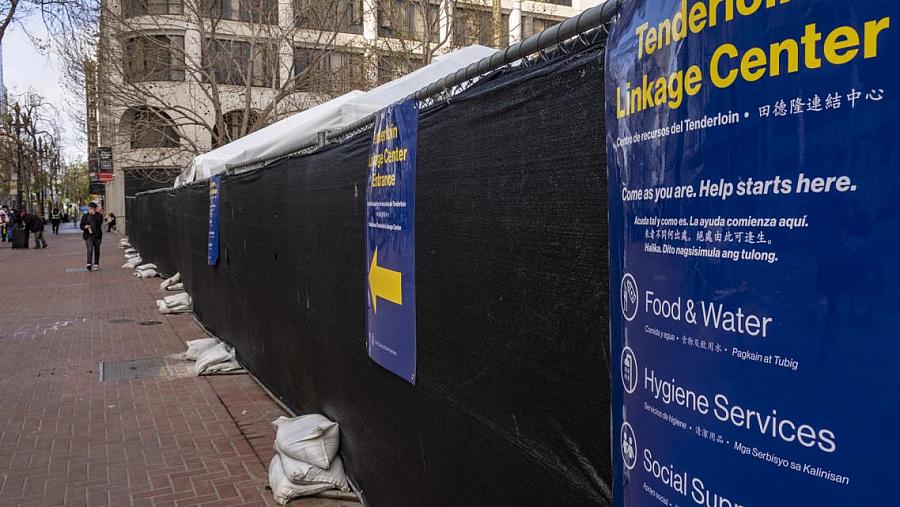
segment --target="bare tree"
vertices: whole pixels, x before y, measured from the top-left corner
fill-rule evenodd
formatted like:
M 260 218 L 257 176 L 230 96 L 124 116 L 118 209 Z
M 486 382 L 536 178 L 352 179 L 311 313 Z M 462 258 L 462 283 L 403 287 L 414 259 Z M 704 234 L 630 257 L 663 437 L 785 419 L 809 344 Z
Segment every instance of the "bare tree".
M 99 143 L 117 145 L 124 151 L 139 153 L 142 158 L 128 162 L 134 166 L 181 166 L 192 157 L 243 136 L 284 117 L 354 89 L 370 86 L 364 67 L 361 47 L 362 13 L 348 0 L 295 0 L 293 16 L 275 0 L 130 0 L 104 1 L 84 14 L 94 22 L 79 21 L 80 29 L 67 31 L 59 40 L 59 48 L 68 67 L 68 79 L 76 88 L 90 84 L 90 69 L 96 69 L 95 85 L 87 93 L 94 94 L 98 115 L 83 114 L 83 122 L 97 121 L 101 133 Z
M 30 92 L 19 96 L 9 97 L 13 105 L 3 116 L 0 126 L 0 165 L 9 170 L 1 176 L 5 187 L 10 188 L 12 181 L 16 182 L 17 192 L 9 197 L 16 199 L 22 198 L 20 205 L 28 205 L 39 214 L 43 213 L 45 202 L 53 199 L 53 177 L 59 170 L 61 164 L 60 147 L 61 132 L 58 110 L 35 93 Z

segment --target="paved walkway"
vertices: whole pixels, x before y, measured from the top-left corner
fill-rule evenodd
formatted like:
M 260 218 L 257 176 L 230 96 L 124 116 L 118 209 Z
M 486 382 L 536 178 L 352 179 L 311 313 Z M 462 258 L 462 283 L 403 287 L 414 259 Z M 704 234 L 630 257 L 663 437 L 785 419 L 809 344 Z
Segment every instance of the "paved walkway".
M 267 464 L 272 455 L 273 430 L 269 422 L 284 413 L 248 375 L 201 377 L 172 375 L 178 368 L 156 368 L 155 377 L 101 382 L 99 365 L 102 361 L 107 375 L 115 373 L 116 361 L 164 357 L 184 351 L 184 341 L 205 336 L 190 315 L 162 316 L 156 311 L 154 300 L 160 298 L 159 279 L 139 280 L 120 267 L 124 261 L 115 234 L 104 235 L 100 272 L 84 271 L 84 248 L 80 234 L 51 235 L 47 228 L 47 250 L 11 250 L 8 243 L 0 243 L 0 505 L 182 506 L 272 505 L 271 494 L 265 490 Z M 293 504 L 307 506 L 341 505 L 356 506 L 360 504 L 313 499 Z M 73 231 L 70 224 L 63 224 L 63 232 Z M 124 367 L 119 373 L 137 372 Z

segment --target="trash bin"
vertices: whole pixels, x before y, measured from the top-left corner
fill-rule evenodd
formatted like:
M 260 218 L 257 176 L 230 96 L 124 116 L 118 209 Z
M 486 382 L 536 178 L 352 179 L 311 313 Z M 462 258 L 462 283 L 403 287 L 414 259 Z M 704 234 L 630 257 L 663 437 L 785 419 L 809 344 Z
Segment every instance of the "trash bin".
M 13 249 L 23 249 L 28 248 L 28 234 L 26 229 L 18 227 L 13 227 L 12 236 L 12 245 L 11 245 Z

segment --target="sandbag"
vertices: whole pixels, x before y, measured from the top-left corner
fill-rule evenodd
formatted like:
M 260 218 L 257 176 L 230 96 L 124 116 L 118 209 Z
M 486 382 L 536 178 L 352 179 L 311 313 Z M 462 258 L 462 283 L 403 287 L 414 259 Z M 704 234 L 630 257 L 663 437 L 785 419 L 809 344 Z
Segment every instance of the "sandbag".
M 293 483 L 327 483 L 342 491 L 349 492 L 350 488 L 347 480 L 342 461 L 339 455 L 334 458 L 329 469 L 323 469 L 302 461 L 296 460 L 286 455 L 281 455 L 281 461 L 284 472 L 289 481 Z
M 128 248 L 124 251 L 125 255 L 138 253 L 138 251 L 136 249 L 132 248 Z
M 166 288 L 167 291 L 177 291 L 185 289 L 183 283 L 176 283 Z
M 137 267 L 137 266 L 141 264 L 142 260 L 140 257 L 136 257 L 127 261 L 122 267 L 124 269 L 133 269 Z
M 277 429 L 275 447 L 278 452 L 289 457 L 315 466 L 322 469 L 328 469 L 337 454 L 339 445 L 339 425 L 319 414 L 312 414 L 293 418 L 280 417 L 272 422 Z
M 154 269 L 147 269 L 143 270 L 136 270 L 133 275 L 138 278 L 152 278 L 158 276 L 158 272 Z
M 188 293 L 184 292 L 170 296 L 167 296 L 163 299 L 168 307 L 172 308 L 177 306 L 186 305 L 191 305 L 192 301 Z
M 135 269 L 138 270 L 147 270 L 151 269 L 156 270 L 157 268 L 156 264 L 150 263 L 146 263 L 148 264 L 143 264 L 136 267 Z
M 167 314 L 190 313 L 192 310 L 192 301 L 190 297 L 187 293 L 181 293 L 174 295 L 165 297 L 158 305 L 160 313 Z
M 213 366 L 230 361 L 234 358 L 234 349 L 223 342 L 209 348 L 197 356 L 195 367 L 195 371 L 197 375 L 201 375 L 207 372 Z M 215 371 L 222 371 L 220 370 L 212 370 Z
M 284 505 L 296 498 L 303 496 L 310 496 L 333 488 L 332 483 L 294 483 L 289 480 L 286 475 L 283 468 L 280 455 L 276 454 L 272 459 L 269 466 L 269 487 L 272 491 L 275 502 L 281 505 Z
M 175 275 L 171 277 L 166 279 L 160 283 L 160 290 L 167 290 L 171 286 L 181 281 L 181 277 L 180 273 L 176 273 Z
M 232 359 L 233 360 L 226 361 L 212 365 L 206 368 L 197 375 L 213 375 L 219 373 L 225 373 L 236 372 L 243 369 L 241 365 L 236 360 Z
M 187 350 L 182 355 L 183 359 L 196 361 L 200 354 L 201 354 L 210 348 L 220 343 L 217 338 L 200 338 L 202 339 L 191 340 L 186 342 Z

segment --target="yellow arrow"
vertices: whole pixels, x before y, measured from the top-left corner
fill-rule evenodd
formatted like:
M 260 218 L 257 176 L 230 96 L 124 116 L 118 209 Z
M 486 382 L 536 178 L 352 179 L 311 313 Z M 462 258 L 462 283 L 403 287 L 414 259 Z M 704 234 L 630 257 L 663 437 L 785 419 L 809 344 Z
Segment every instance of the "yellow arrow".
M 376 247 L 370 266 L 369 275 L 369 283 L 373 309 L 377 314 L 377 306 L 376 302 L 378 297 L 385 299 L 398 305 L 402 305 L 402 274 L 401 272 L 388 269 L 378 266 L 377 262 L 378 256 L 378 251 Z

